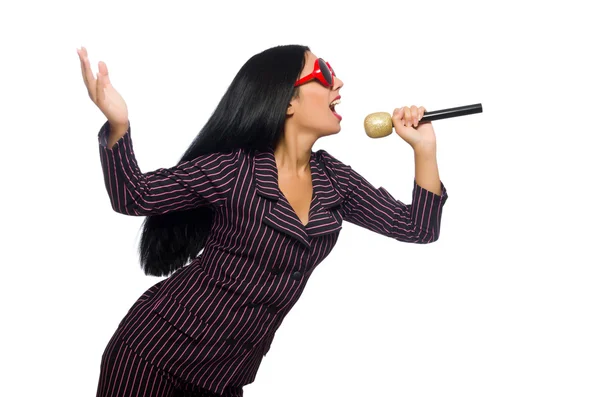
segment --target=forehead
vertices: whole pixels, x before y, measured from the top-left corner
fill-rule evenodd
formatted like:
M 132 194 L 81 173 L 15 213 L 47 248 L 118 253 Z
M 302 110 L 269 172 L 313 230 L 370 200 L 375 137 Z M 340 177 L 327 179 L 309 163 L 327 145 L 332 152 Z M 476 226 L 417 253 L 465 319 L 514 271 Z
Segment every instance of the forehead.
M 309 72 L 313 70 L 314 64 L 315 62 L 318 58 L 315 54 L 309 51 L 308 51 L 305 56 L 305 63 L 304 70 L 308 70 Z
M 306 53 L 306 57 L 307 63 L 309 62 L 314 63 L 315 60 L 319 58 L 313 53 L 314 52 L 308 51 Z

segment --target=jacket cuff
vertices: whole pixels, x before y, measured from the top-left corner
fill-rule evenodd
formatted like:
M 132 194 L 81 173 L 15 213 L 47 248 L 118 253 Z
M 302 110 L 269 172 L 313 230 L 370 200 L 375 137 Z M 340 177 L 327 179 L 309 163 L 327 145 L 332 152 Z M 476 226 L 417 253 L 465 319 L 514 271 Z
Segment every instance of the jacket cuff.
M 440 180 L 441 188 L 441 195 L 438 195 L 418 185 L 415 178 L 413 182 L 413 190 L 411 210 L 411 216 L 414 221 L 421 229 L 435 238 L 439 235 L 442 209 L 448 197 L 444 184 Z
M 98 134 L 98 142 L 101 147 L 107 150 L 115 150 L 119 146 L 123 146 L 124 141 L 129 141 L 125 143 L 129 143 L 130 139 L 131 126 L 128 120 L 128 128 L 126 134 L 119 139 L 115 144 L 112 149 L 107 147 L 108 145 L 108 138 L 110 131 L 110 125 L 108 119 L 102 126 Z

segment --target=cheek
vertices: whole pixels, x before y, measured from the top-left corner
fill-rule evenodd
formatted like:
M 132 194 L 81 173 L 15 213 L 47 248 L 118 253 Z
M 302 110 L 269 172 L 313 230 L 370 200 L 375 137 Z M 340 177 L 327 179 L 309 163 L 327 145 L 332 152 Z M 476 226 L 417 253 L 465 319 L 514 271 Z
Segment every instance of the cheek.
M 328 108 L 330 95 L 328 90 L 321 86 L 316 83 L 313 87 L 309 87 L 312 89 L 305 92 L 305 105 L 309 105 L 309 106 L 314 109 L 321 108 L 319 109 Z
M 301 106 L 301 111 L 302 117 L 308 125 L 317 121 L 317 123 L 325 117 L 328 117 L 331 113 L 329 106 L 329 92 L 323 92 L 320 90 L 315 90 L 313 91 L 305 90 L 303 100 Z
M 329 98 L 328 96 L 324 97 L 322 96 L 318 96 L 320 97 L 315 97 L 312 103 L 311 104 L 314 114 L 326 114 L 331 112 L 330 108 L 329 107 Z

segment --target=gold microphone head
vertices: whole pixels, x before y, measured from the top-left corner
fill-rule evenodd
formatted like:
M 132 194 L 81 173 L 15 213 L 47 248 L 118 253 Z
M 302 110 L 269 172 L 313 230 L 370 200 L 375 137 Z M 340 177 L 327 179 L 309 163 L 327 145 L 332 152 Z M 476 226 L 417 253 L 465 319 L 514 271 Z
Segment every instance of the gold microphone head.
M 393 127 L 391 115 L 386 112 L 377 112 L 368 115 L 364 121 L 364 125 L 365 131 L 368 136 L 372 138 L 381 138 L 390 135 L 392 132 Z

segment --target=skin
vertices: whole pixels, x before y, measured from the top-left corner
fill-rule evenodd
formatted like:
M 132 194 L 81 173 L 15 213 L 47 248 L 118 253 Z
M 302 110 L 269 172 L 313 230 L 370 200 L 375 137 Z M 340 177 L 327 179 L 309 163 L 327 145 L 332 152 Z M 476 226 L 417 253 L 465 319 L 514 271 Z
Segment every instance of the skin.
M 282 138 L 275 148 L 274 153 L 278 171 L 279 187 L 302 223 L 306 225 L 309 219 L 308 215 L 313 192 L 310 166 L 309 162 L 312 148 L 318 138 L 338 133 L 341 129 L 340 120 L 330 111 L 329 104 L 338 96 L 344 82 L 335 76 L 333 87 L 326 88 L 315 79 L 299 87 L 299 95 L 290 101 L 287 111 L 287 117 Z M 305 65 L 299 77 L 303 77 L 312 73 L 317 56 L 311 52 L 307 51 Z
M 308 223 L 308 215 L 313 191 L 309 160 L 314 142 L 322 137 L 338 133 L 341 129 L 340 121 L 330 110 L 329 105 L 339 94 L 344 82 L 336 76 L 332 87 L 325 87 L 315 79 L 299 87 L 299 95 L 291 100 L 288 107 L 284 133 L 282 138 L 275 148 L 275 155 L 280 189 L 304 225 Z M 420 186 L 436 194 L 442 194 L 436 159 L 436 139 L 431 123 L 419 123 L 426 108 L 413 106 L 395 109 L 392 118 L 395 132 L 415 150 L 415 179 Z M 108 144 L 109 149 L 126 133 L 129 124 L 128 111 L 125 101 L 111 84 L 106 64 L 100 60 L 98 64 L 98 72 L 94 78 L 86 47 L 76 49 L 80 60 L 82 77 L 90 98 L 106 117 L 110 125 Z M 306 76 L 313 71 L 314 63 L 317 58 L 312 52 L 307 52 L 305 65 L 299 78 Z
M 275 155 L 278 171 L 279 187 L 304 225 L 308 222 L 308 214 L 312 197 L 312 181 L 309 162 L 312 148 L 318 138 L 338 133 L 341 129 L 340 121 L 330 110 L 329 105 L 338 95 L 344 84 L 336 75 L 332 87 L 325 87 L 315 79 L 300 86 L 298 97 L 292 99 L 288 107 L 287 116 L 283 138 L 276 146 Z M 442 194 L 436 159 L 436 137 L 431 123 L 418 123 L 426 111 L 424 107 L 413 106 L 394 109 L 392 120 L 396 133 L 415 150 L 415 178 L 418 184 L 438 195 Z M 311 52 L 307 52 L 305 65 L 299 79 L 312 73 L 317 56 Z
M 82 76 L 90 98 L 107 118 L 109 122 L 111 131 L 108 138 L 108 147 L 112 148 L 117 141 L 125 134 L 128 128 L 128 111 L 126 103 L 121 96 L 111 84 L 106 64 L 101 61 L 98 64 L 98 72 L 95 78 L 92 71 L 86 47 L 77 50 L 80 61 Z

